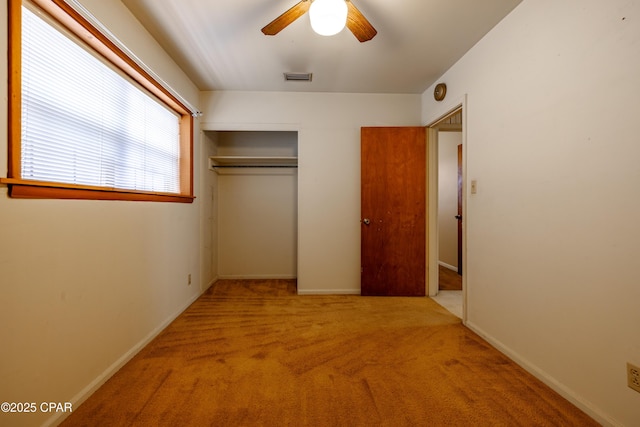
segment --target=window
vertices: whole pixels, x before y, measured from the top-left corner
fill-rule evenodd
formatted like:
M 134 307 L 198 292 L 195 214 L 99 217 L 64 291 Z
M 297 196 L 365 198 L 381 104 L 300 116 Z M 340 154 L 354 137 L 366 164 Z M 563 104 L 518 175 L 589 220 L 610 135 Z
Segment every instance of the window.
M 1 181 L 9 185 L 11 197 L 31 197 L 138 200 L 189 202 L 193 201 L 192 188 L 192 118 L 187 108 L 74 10 L 61 0 L 10 0 L 10 106 L 9 177 Z

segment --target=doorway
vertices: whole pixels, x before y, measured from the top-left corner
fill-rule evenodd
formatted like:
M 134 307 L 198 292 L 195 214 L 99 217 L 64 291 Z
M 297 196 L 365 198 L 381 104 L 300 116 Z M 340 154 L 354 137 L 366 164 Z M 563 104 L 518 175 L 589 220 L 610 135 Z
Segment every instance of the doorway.
M 429 204 L 434 215 L 430 215 L 429 232 L 429 295 L 451 312 L 464 319 L 464 262 L 464 190 L 463 186 L 464 160 L 463 109 L 462 104 L 428 126 L 430 169 L 430 191 Z
M 206 184 L 210 188 L 211 200 L 206 200 L 205 213 L 208 218 L 204 246 L 207 257 L 211 257 L 213 279 L 287 279 L 292 280 L 297 278 L 297 177 L 298 131 L 246 130 L 204 130 L 203 134 L 206 150 L 205 155 L 209 171 Z

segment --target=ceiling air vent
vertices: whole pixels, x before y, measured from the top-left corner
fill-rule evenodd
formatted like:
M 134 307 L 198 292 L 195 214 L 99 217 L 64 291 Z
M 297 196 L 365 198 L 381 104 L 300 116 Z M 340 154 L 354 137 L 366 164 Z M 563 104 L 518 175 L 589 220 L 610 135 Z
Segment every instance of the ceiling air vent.
M 311 82 L 312 80 L 312 73 L 297 73 L 287 72 L 289 73 L 284 73 L 285 82 L 286 81 L 294 81 Z

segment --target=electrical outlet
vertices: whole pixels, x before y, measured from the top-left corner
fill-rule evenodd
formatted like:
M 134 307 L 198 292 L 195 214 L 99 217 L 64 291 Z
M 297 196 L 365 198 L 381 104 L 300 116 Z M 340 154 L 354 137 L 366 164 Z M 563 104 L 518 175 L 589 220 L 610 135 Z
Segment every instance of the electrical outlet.
M 191 285 L 192 281 L 191 276 L 191 274 L 188 274 L 188 285 Z
M 627 372 L 628 386 L 634 390 L 640 393 L 640 367 L 632 365 L 631 363 L 627 363 Z

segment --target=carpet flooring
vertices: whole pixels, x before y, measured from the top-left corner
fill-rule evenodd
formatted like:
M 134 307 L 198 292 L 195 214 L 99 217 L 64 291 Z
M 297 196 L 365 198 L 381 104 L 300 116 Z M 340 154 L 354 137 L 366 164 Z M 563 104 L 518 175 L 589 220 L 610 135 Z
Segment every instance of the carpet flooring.
M 461 324 L 459 319 L 428 298 L 337 296 L 296 296 L 294 281 L 219 281 L 68 417 L 62 426 L 596 426 L 595 422 L 556 393 L 515 364 Z

